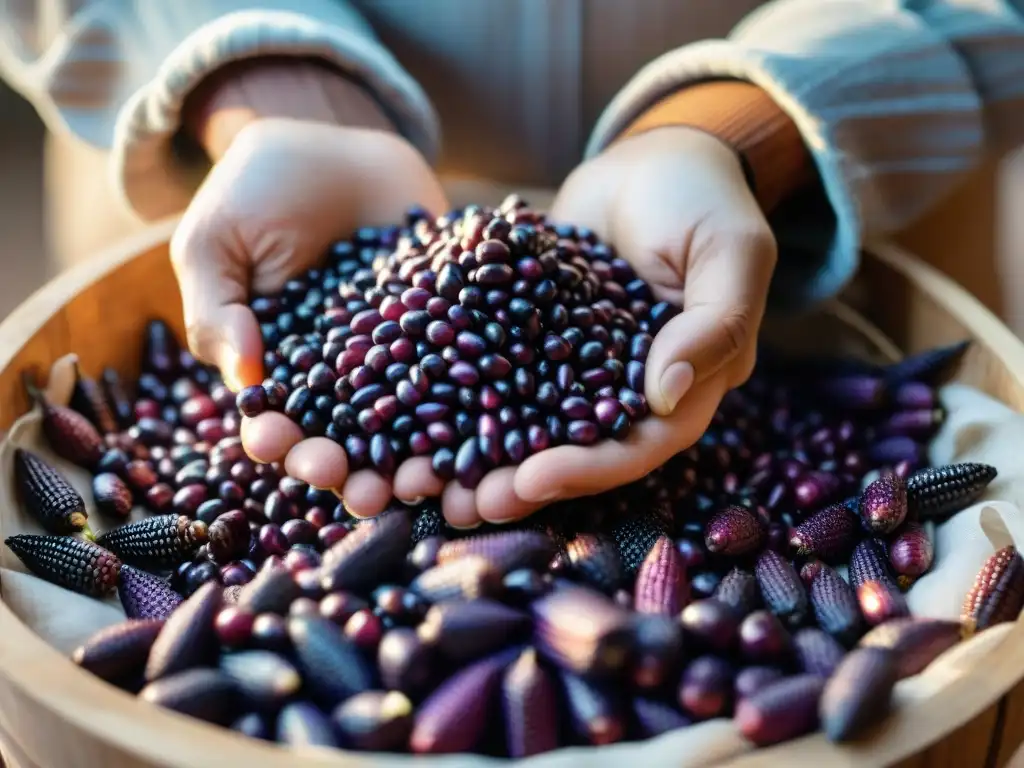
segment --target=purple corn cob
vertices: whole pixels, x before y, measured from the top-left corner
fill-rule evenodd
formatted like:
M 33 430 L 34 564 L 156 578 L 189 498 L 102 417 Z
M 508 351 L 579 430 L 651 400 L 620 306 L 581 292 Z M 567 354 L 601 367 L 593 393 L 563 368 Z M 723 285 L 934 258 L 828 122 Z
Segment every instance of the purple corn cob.
M 652 548 L 660 537 L 669 534 L 661 520 L 652 515 L 633 515 L 620 521 L 613 530 L 613 536 L 618 547 L 621 561 L 627 575 L 635 574 Z
M 683 629 L 675 617 L 653 614 L 642 614 L 634 616 L 633 662 L 631 669 L 631 680 L 636 687 L 642 690 L 651 690 L 662 689 L 668 681 L 678 674 L 684 652 Z
M 759 557 L 755 566 L 755 573 L 764 603 L 769 610 L 778 616 L 789 626 L 797 626 L 806 618 L 808 607 L 808 596 L 797 572 L 790 563 L 772 550 L 766 550 Z
M 396 690 L 417 698 L 428 689 L 437 667 L 435 649 L 422 641 L 414 629 L 407 627 L 398 627 L 388 631 L 382 639 L 378 647 L 377 662 L 383 684 L 389 690 Z
M 908 521 L 889 543 L 889 559 L 894 571 L 901 576 L 917 577 L 927 572 L 932 564 L 934 552 L 932 543 L 925 528 L 919 524 Z
M 855 410 L 876 410 L 885 404 L 888 394 L 888 389 L 884 380 L 878 377 L 867 375 L 835 376 L 815 383 L 821 395 L 828 401 L 841 408 Z
M 959 622 L 922 618 L 902 618 L 889 621 L 874 628 L 861 638 L 858 646 L 891 649 L 898 659 L 898 675 L 900 679 L 918 674 L 939 656 L 962 640 L 965 629 Z
M 446 526 L 442 512 L 439 506 L 428 502 L 417 512 L 412 527 L 411 540 L 414 544 L 431 537 L 442 536 L 445 532 Z
M 320 569 L 322 586 L 325 592 L 344 590 L 358 592 L 368 591 L 402 569 L 410 545 L 412 526 L 411 514 L 403 509 L 394 508 L 371 520 L 362 521 L 353 531 L 325 552 Z
M 122 565 L 120 572 L 120 583 L 118 589 L 119 596 L 127 617 L 131 619 L 166 619 L 183 602 L 183 598 L 168 585 L 163 579 L 128 565 Z
M 926 408 L 910 410 L 898 411 L 894 413 L 878 426 L 878 434 L 886 437 L 901 436 L 908 437 L 918 440 L 928 440 L 935 432 L 945 419 L 945 412 L 940 408 Z
M 508 531 L 446 542 L 438 551 L 437 562 L 442 565 L 450 563 L 467 556 L 481 556 L 490 563 L 492 567 L 503 575 L 511 571 L 523 568 L 539 570 L 547 566 L 556 552 L 555 544 L 548 535 L 537 531 L 524 530 L 520 531 Z
M 50 403 L 43 394 L 30 383 L 26 381 L 30 395 L 39 404 L 42 414 L 42 429 L 49 445 L 58 456 L 87 469 L 92 469 L 97 465 L 105 450 L 103 438 L 92 423 L 84 416 L 73 409 Z
M 433 692 L 421 705 L 415 714 L 413 728 L 409 743 L 410 750 L 417 754 L 437 754 L 469 752 L 479 743 L 484 734 L 493 702 L 497 694 L 503 672 L 512 660 L 507 652 L 477 662 L 456 673 Z
M 630 614 L 596 591 L 576 586 L 560 586 L 555 591 L 533 603 L 530 607 L 534 617 L 534 644 L 542 656 L 555 665 L 584 676 L 601 677 L 615 674 L 624 668 L 629 660 L 633 634 L 630 622 Z
M 118 427 L 124 429 L 129 428 L 134 420 L 134 411 L 132 401 L 125 390 L 119 374 L 115 369 L 108 367 L 103 370 L 101 377 L 103 389 L 107 400 L 110 406 Z
M 207 528 L 205 524 L 182 515 L 169 514 L 151 517 L 114 528 L 98 538 L 97 543 L 111 550 L 127 563 L 144 567 L 160 568 L 171 567 L 191 558 L 195 552 L 207 539 Z
M 555 685 L 549 674 L 540 664 L 535 649 L 526 649 L 504 673 L 501 696 L 503 708 L 508 756 L 512 758 L 521 758 L 557 749 L 559 745 L 559 727 L 557 694 Z
M 35 519 L 49 532 L 56 534 L 68 534 L 85 530 L 88 525 L 84 501 L 78 493 L 56 469 L 31 452 L 18 448 L 14 452 L 15 475 L 21 499 Z
M 33 574 L 50 582 L 79 593 L 96 597 L 104 596 L 114 589 L 118 581 L 121 562 L 114 554 L 95 544 L 69 537 L 22 534 L 6 538 L 5 544 Z
M 306 686 L 315 702 L 326 708 L 335 706 L 342 701 L 358 693 L 376 688 L 376 672 L 354 643 L 339 632 L 337 626 L 325 618 L 315 616 L 294 616 L 288 620 L 287 631 L 295 652 L 295 658 L 306 682 Z
M 739 671 L 734 682 L 734 697 L 737 702 L 752 695 L 782 679 L 784 675 L 780 668 L 768 666 L 748 666 Z
M 221 655 L 219 662 L 219 669 L 233 679 L 247 703 L 260 711 L 272 711 L 277 709 L 299 692 L 303 685 L 303 680 L 297 669 L 282 656 L 268 650 L 246 650 Z
M 652 699 L 638 697 L 633 699 L 632 706 L 634 719 L 641 738 L 652 738 L 668 732 L 689 726 L 692 722 L 675 708 L 667 703 Z
M 605 745 L 621 741 L 625 736 L 625 717 L 620 703 L 612 690 L 608 690 L 598 686 L 591 682 L 565 671 L 561 671 L 560 677 L 571 726 L 576 737 L 585 743 L 593 745 Z
M 688 585 L 684 566 L 672 540 L 667 537 L 660 537 L 638 570 L 634 593 L 634 610 L 640 613 L 647 613 L 671 615 L 678 614 L 688 599 Z
M 862 634 L 864 626 L 856 593 L 834 569 L 824 566 L 812 583 L 810 590 L 810 600 L 818 625 L 825 631 L 844 643 L 852 643 Z
M 71 658 L 78 665 L 104 680 L 115 684 L 133 680 L 141 675 L 152 646 L 164 624 L 162 620 L 149 619 L 145 620 L 130 620 L 102 629 L 93 635 L 72 653 Z
M 925 452 L 922 443 L 905 436 L 891 436 L 870 444 L 867 449 L 867 454 L 870 461 L 876 465 L 894 466 L 904 462 L 915 468 L 920 467 L 925 460 Z
M 765 532 L 759 521 L 749 510 L 739 506 L 730 506 L 712 515 L 705 527 L 705 545 L 709 552 L 723 555 L 736 556 L 752 553 L 759 549 L 764 540 Z
M 796 632 L 793 637 L 794 647 L 800 670 L 805 673 L 828 679 L 845 656 L 846 651 L 832 636 L 817 628 L 805 628 Z
M 970 345 L 970 341 L 966 340 L 955 344 L 931 349 L 907 357 L 902 360 L 887 367 L 884 372 L 885 380 L 893 386 L 912 381 L 928 383 L 934 386 L 942 381 L 960 361 Z
M 417 629 L 420 639 L 433 646 L 445 657 L 457 663 L 463 663 L 500 650 L 529 630 L 531 623 L 529 615 L 492 600 L 479 599 L 466 602 L 462 601 L 439 603 L 432 606 Z
M 869 625 L 876 626 L 892 619 L 909 616 L 909 609 L 903 596 L 896 587 L 877 581 L 868 581 L 861 584 L 857 591 L 857 596 L 862 614 Z
M 340 746 L 331 721 L 323 711 L 313 703 L 305 701 L 295 701 L 285 705 L 277 715 L 276 730 L 276 742 L 295 748 L 320 747 L 336 748 Z
M 785 662 L 791 654 L 792 644 L 790 635 L 777 616 L 766 610 L 759 610 L 747 615 L 739 626 L 739 642 L 741 654 L 748 662 L 759 663 L 776 663 Z
M 243 586 L 237 597 L 237 605 L 254 614 L 271 613 L 284 615 L 293 601 L 300 596 L 301 591 L 292 574 L 282 566 L 275 565 L 273 561 L 267 560 L 250 583 Z
M 194 667 L 207 665 L 215 659 L 218 645 L 214 625 L 215 618 L 222 605 L 222 586 L 213 582 L 208 582 L 201 587 L 170 616 L 153 645 L 146 664 L 145 675 L 147 681 L 152 681 L 175 674 Z
M 689 641 L 693 641 L 700 647 L 712 652 L 728 653 L 736 643 L 739 624 L 742 614 L 733 608 L 713 598 L 692 601 L 680 614 L 679 621 L 685 632 Z
M 689 663 L 683 673 L 678 694 L 679 703 L 684 711 L 700 721 L 726 715 L 731 708 L 735 671 L 731 664 L 717 656 L 699 656 Z
M 599 535 L 583 533 L 566 542 L 566 551 L 571 571 L 587 584 L 607 594 L 612 594 L 623 583 L 624 575 L 619 551 L 614 541 Z
M 980 499 L 989 485 L 997 476 L 996 468 L 985 464 L 975 463 L 961 463 L 941 467 L 927 468 L 915 472 L 907 480 L 908 513 L 918 519 L 944 519 L 968 507 Z
M 117 518 L 127 518 L 131 512 L 133 500 L 131 492 L 123 480 L 114 473 L 101 473 L 93 477 L 92 484 L 92 491 L 94 500 L 98 509 L 109 516 Z
M 741 701 L 737 707 L 734 722 L 744 737 L 758 746 L 765 746 L 793 739 L 816 729 L 819 721 L 818 710 L 820 698 L 825 685 L 825 680 L 815 675 L 798 675 L 780 681 L 763 689 L 756 694 Z
M 1024 606 L 1024 560 L 1013 545 L 1008 545 L 990 556 L 977 575 L 974 584 L 966 597 L 962 611 L 962 621 L 970 631 L 980 631 L 999 623 L 1015 621 Z
M 864 539 L 854 548 L 849 565 L 850 584 L 856 589 L 866 582 L 873 581 L 881 583 L 893 588 L 898 588 L 896 579 L 891 570 L 885 545 L 882 541 L 875 539 Z
M 855 544 L 859 526 L 857 520 L 843 504 L 833 504 L 814 514 L 796 527 L 790 540 L 790 545 L 800 556 L 814 556 L 829 561 L 834 561 L 847 555 Z
M 105 394 L 99 383 L 94 379 L 83 374 L 77 362 L 75 368 L 76 379 L 70 403 L 71 408 L 86 417 L 102 435 L 117 432 L 117 425 Z
M 390 752 L 403 752 L 408 743 L 413 721 L 413 704 L 405 695 L 397 691 L 365 691 L 346 700 L 333 711 L 332 719 L 344 745 L 361 751 Z
M 138 695 L 141 700 L 202 720 L 223 725 L 230 723 L 234 718 L 239 693 L 233 679 L 216 669 L 196 668 L 177 673 L 148 684 Z
M 866 487 L 860 499 L 860 517 L 865 528 L 876 534 L 886 534 L 895 530 L 905 520 L 907 509 L 907 495 L 905 481 L 894 474 L 884 474 Z
M 450 600 L 472 600 L 497 594 L 502 587 L 502 575 L 486 559 L 476 556 L 468 556 L 446 564 L 438 565 L 425 571 L 415 578 L 410 585 L 411 590 L 428 602 L 440 602 Z
M 733 567 L 722 579 L 713 594 L 713 598 L 719 602 L 729 606 L 741 615 L 745 615 L 756 609 L 760 599 L 757 581 L 754 575 L 748 571 Z
M 833 742 L 842 742 L 856 738 L 868 728 L 884 719 L 889 711 L 898 670 L 896 656 L 890 649 L 863 647 L 855 649 L 844 659 L 826 685 L 820 701 L 820 718 L 825 735 Z

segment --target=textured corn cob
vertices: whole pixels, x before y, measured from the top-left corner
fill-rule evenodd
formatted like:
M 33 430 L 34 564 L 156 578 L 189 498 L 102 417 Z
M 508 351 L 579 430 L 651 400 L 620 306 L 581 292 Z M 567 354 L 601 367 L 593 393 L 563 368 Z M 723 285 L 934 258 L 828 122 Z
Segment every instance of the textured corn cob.
M 417 630 L 420 639 L 433 647 L 445 658 L 461 664 L 500 650 L 528 633 L 531 623 L 529 615 L 492 600 L 473 600 L 440 603 L 431 607 Z
M 43 432 L 50 446 L 56 454 L 73 463 L 88 469 L 95 467 L 105 450 L 105 446 L 102 436 L 87 418 L 73 409 L 53 404 L 26 378 L 26 386 L 30 395 L 41 408 Z
M 759 557 L 755 566 L 755 574 L 765 606 L 790 626 L 796 626 L 803 622 L 808 610 L 808 596 L 799 575 L 790 563 L 772 550 L 765 550 Z
M 411 538 L 413 544 L 429 537 L 443 535 L 445 527 L 444 519 L 440 507 L 434 504 L 427 503 L 416 513 L 412 528 Z
M 501 695 L 508 755 L 512 758 L 521 758 L 554 750 L 559 746 L 559 725 L 557 692 L 551 676 L 540 664 L 535 650 L 531 648 L 523 651 L 519 657 L 506 671 L 502 680 Z
M 669 533 L 659 519 L 651 515 L 635 515 L 626 518 L 619 522 L 613 530 L 613 536 L 616 542 L 624 569 L 629 576 L 635 574 L 654 545 L 658 538 Z
M 917 523 L 907 522 L 888 544 L 890 564 L 899 577 L 919 577 L 928 571 L 932 565 L 934 550 L 928 533 L 923 526 Z
M 461 539 L 444 543 L 438 551 L 437 560 L 438 564 L 446 564 L 467 556 L 481 556 L 490 563 L 494 569 L 503 574 L 521 568 L 544 569 L 556 553 L 556 547 L 548 535 L 535 531 L 524 530 L 520 531 L 509 531 Z
M 818 625 L 825 631 L 845 643 L 852 643 L 863 632 L 863 622 L 856 594 L 835 570 L 824 565 L 811 584 L 810 593 L 810 600 Z
M 22 501 L 31 513 L 47 531 L 57 534 L 67 534 L 85 530 L 87 526 L 87 516 L 83 499 L 58 471 L 34 454 L 22 449 L 16 449 L 14 457 L 16 479 Z
M 846 652 L 844 648 L 830 635 L 818 628 L 805 628 L 796 632 L 793 637 L 793 643 L 798 666 L 804 673 L 816 675 L 822 678 L 828 678 L 838 666 L 844 657 Z
M 355 591 L 367 590 L 382 582 L 403 566 L 410 543 L 412 527 L 411 514 L 406 510 L 394 508 L 373 519 L 364 521 L 348 535 L 324 553 L 321 569 L 321 582 L 325 591 L 349 590 Z
M 468 556 L 443 565 L 438 565 L 423 572 L 410 584 L 410 589 L 428 602 L 440 602 L 448 600 L 469 600 L 491 596 L 501 589 L 502 575 L 486 559 L 476 556 Z
M 759 592 L 756 578 L 752 573 L 734 567 L 730 572 L 725 575 L 712 595 L 715 599 L 737 610 L 741 615 L 745 615 L 756 609 L 759 601 Z
M 896 654 L 888 649 L 866 647 L 855 649 L 844 659 L 826 685 L 820 703 L 820 715 L 822 728 L 831 741 L 840 742 L 855 738 L 868 728 L 884 719 L 890 710 L 893 690 L 898 678 Z
M 797 526 L 790 540 L 790 544 L 799 556 L 814 556 L 832 561 L 847 555 L 855 544 L 858 530 L 858 521 L 843 504 L 833 504 L 816 513 Z
M 113 473 L 101 473 L 93 477 L 92 484 L 93 497 L 97 507 L 101 512 L 116 518 L 124 518 L 130 515 L 133 501 L 132 494 L 122 479 Z
M 981 498 L 988 486 L 997 476 L 997 468 L 981 463 L 962 463 L 940 467 L 928 468 L 917 471 L 907 479 L 908 514 L 920 519 L 942 519 L 950 516 L 969 506 Z
M 857 590 L 857 597 L 861 612 L 868 624 L 874 626 L 896 618 L 901 618 L 909 615 L 909 609 L 903 596 L 896 587 L 876 581 L 868 581 L 862 583 Z
M 605 537 L 593 534 L 579 534 L 566 544 L 566 554 L 572 571 L 583 581 L 607 594 L 613 593 L 622 583 L 624 576 L 621 559 L 615 542 Z
M 102 629 L 93 635 L 72 653 L 71 658 L 76 664 L 109 682 L 122 683 L 131 682 L 141 675 L 152 646 L 164 624 L 163 620 L 129 620 Z
M 928 350 L 908 357 L 887 367 L 884 372 L 884 377 L 889 384 L 894 386 L 909 381 L 918 381 L 934 385 L 940 382 L 960 361 L 970 345 L 970 341 L 966 340 L 955 344 Z
M 712 515 L 705 528 L 705 545 L 710 552 L 733 556 L 748 554 L 757 550 L 764 540 L 764 530 L 756 517 L 747 509 L 737 506 L 730 506 Z
M 1024 606 L 1024 560 L 1013 545 L 1008 545 L 990 556 L 976 576 L 974 584 L 966 597 L 962 611 L 962 621 L 969 630 L 979 631 L 999 623 L 1015 620 Z
M 5 542 L 28 569 L 41 578 L 74 591 L 91 596 L 102 596 L 112 591 L 117 585 L 121 563 L 116 555 L 96 544 L 68 537 L 23 534 L 7 538 Z
M 146 568 L 161 568 L 172 567 L 190 558 L 207 539 L 207 528 L 205 524 L 186 517 L 172 514 L 156 516 L 121 526 L 102 535 L 96 542 L 109 549 L 127 563 Z
M 876 539 L 866 539 L 857 544 L 851 556 L 849 567 L 850 584 L 856 589 L 866 582 L 873 581 L 881 583 L 894 588 L 898 586 L 888 561 L 888 555 L 884 543 Z
M 184 599 L 168 585 L 163 579 L 125 564 L 121 568 L 120 575 L 119 596 L 127 617 L 139 619 L 166 619 Z
M 667 537 L 660 537 L 646 557 L 638 571 L 634 591 L 634 610 L 640 613 L 648 613 L 670 615 L 677 615 L 688 600 L 688 586 L 684 566 L 672 540 Z
M 907 509 L 907 494 L 904 480 L 892 473 L 884 474 L 865 489 L 860 499 L 860 516 L 865 529 L 877 534 L 885 534 L 893 531 L 905 520 Z

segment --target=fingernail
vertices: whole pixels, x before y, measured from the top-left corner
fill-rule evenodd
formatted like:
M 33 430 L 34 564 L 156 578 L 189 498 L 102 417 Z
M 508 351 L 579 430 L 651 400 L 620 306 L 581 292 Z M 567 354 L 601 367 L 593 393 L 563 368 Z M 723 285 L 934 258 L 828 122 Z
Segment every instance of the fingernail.
M 693 385 L 695 374 L 693 366 L 687 362 L 677 362 L 670 365 L 662 375 L 659 383 L 661 396 L 668 411 L 673 410 L 678 403 Z
M 398 499 L 401 503 L 407 506 L 417 506 L 425 501 L 425 496 L 419 496 L 411 499 Z
M 453 524 L 449 522 L 448 526 L 456 530 L 463 531 L 473 530 L 480 527 L 484 521 L 480 520 L 476 522 L 469 525 L 462 526 Z
M 233 347 L 225 341 L 222 341 L 217 344 L 215 365 L 219 369 L 225 385 L 232 392 L 239 392 L 242 388 L 241 384 L 238 379 L 239 356 Z
M 368 519 L 373 516 L 364 516 L 357 513 L 353 511 L 345 501 L 338 495 L 345 510 L 350 516 L 359 520 L 364 520 Z

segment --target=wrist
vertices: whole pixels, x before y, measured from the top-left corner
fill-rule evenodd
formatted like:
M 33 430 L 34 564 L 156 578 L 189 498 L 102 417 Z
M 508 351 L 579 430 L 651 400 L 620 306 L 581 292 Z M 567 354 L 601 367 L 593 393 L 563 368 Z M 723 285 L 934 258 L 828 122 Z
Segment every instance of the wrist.
M 691 86 L 668 96 L 646 111 L 623 132 L 621 139 L 642 134 L 657 128 L 672 126 L 706 133 L 718 139 L 735 153 L 762 209 L 767 213 L 814 178 L 813 162 L 796 125 L 764 90 L 752 84 L 738 81 L 714 81 Z
M 213 161 L 219 160 L 238 134 L 247 126 L 262 119 L 283 118 L 395 132 L 395 127 L 379 105 L 363 88 L 329 65 L 311 60 L 279 57 L 254 59 L 231 63 L 211 74 L 190 94 L 183 107 L 183 129 L 188 136 L 203 148 Z

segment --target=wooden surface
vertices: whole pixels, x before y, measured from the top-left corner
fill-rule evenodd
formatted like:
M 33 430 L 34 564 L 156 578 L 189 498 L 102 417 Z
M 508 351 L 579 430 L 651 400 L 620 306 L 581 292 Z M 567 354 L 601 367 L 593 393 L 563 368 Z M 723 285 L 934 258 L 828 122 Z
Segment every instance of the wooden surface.
M 6 606 L 0 603 L 0 741 L 8 741 L 8 760 L 25 768 L 155 768 L 159 766 L 279 768 L 286 766 L 408 766 L 410 761 L 395 757 L 353 756 L 332 752 L 291 753 L 143 704 L 84 673 L 27 629 Z M 110 363 L 129 376 L 138 357 L 139 334 L 144 320 L 158 315 L 180 329 L 180 306 L 164 247 L 170 222 L 67 274 L 32 297 L 0 326 L 0 429 L 5 429 L 28 407 L 19 377 L 25 368 L 43 371 L 56 357 L 74 350 L 88 373 Z M 1020 743 L 1024 727 L 1024 690 L 1014 684 L 1024 677 L 1024 623 L 1018 622 L 974 676 L 954 682 L 942 696 L 897 712 L 869 743 L 837 750 L 818 735 L 733 760 L 732 766 L 807 765 L 836 766 L 892 765 L 970 768 L 1005 764 Z M 877 323 L 885 334 L 908 352 L 973 336 L 977 341 L 959 377 L 1020 409 L 1024 407 L 1024 346 L 985 309 L 940 274 L 891 247 L 878 247 L 879 257 L 867 259 L 860 283 L 850 293 L 849 302 Z M 446 766 L 478 766 L 485 761 L 469 757 L 447 760 Z

